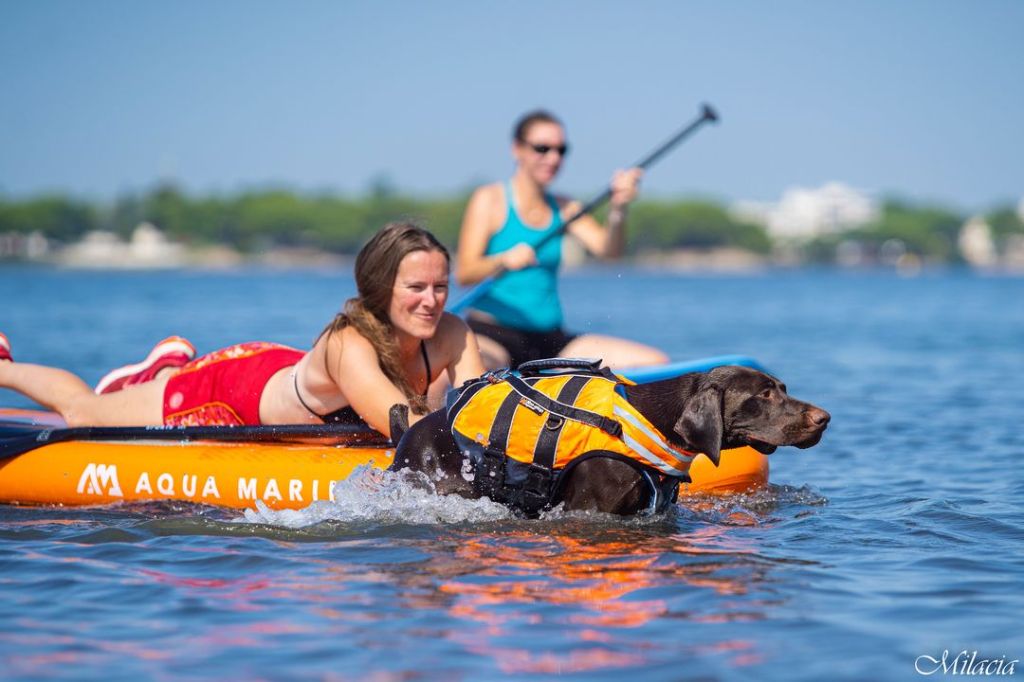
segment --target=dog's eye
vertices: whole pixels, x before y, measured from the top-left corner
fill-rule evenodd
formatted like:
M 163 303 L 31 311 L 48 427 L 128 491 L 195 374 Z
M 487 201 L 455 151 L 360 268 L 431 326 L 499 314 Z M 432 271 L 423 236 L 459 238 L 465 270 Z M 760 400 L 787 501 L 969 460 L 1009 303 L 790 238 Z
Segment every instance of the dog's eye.
M 773 396 L 773 392 L 771 388 L 766 388 L 758 394 L 758 397 L 769 399 Z

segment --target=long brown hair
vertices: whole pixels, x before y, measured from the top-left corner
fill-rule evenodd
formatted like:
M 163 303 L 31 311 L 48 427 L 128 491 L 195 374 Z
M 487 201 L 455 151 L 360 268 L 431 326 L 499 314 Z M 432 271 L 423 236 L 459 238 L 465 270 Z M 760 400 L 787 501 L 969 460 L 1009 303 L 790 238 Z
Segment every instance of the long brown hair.
M 417 414 L 425 414 L 428 410 L 425 398 L 413 390 L 402 366 L 399 350 L 389 312 L 395 280 L 402 260 L 410 253 L 417 251 L 434 251 L 442 253 L 450 264 L 450 256 L 446 248 L 427 230 L 411 222 L 400 221 L 390 223 L 373 236 L 357 255 L 354 272 L 358 295 L 347 300 L 342 311 L 324 328 L 321 337 L 351 326 L 371 343 L 377 354 L 381 369 L 388 378 L 408 399 L 411 410 Z

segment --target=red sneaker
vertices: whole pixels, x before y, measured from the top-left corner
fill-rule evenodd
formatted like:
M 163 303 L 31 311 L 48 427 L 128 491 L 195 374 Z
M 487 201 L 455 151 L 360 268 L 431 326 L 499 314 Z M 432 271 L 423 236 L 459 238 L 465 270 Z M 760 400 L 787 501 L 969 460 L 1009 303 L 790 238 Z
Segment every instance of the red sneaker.
M 142 362 L 121 367 L 111 371 L 100 380 L 94 390 L 96 394 L 104 394 L 118 391 L 128 386 L 151 381 L 160 370 L 170 367 L 182 367 L 195 357 L 196 353 L 194 346 L 186 339 L 176 336 L 171 336 L 159 342 Z
M 13 361 L 10 343 L 6 336 L 2 333 L 0 333 L 0 360 Z

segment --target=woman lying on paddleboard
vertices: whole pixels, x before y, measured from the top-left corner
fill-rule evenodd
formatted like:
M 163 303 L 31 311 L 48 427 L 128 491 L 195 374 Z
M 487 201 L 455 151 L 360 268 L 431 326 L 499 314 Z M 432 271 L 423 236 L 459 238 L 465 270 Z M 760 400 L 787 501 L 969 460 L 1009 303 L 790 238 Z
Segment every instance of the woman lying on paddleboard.
M 358 296 L 347 301 L 344 310 L 326 327 L 309 352 L 264 342 L 238 344 L 189 361 L 176 371 L 158 372 L 154 379 L 97 395 L 80 378 L 62 369 L 12 361 L 8 340 L 0 333 L 0 387 L 10 388 L 61 414 L 69 426 L 167 425 L 172 426 L 285 424 L 362 420 L 389 437 L 391 406 L 408 405 L 412 422 L 427 412 L 426 395 L 431 384 L 443 374 L 455 386 L 484 372 L 475 338 L 461 318 L 443 312 L 449 291 L 449 254 L 430 232 L 409 223 L 391 223 L 375 235 L 356 257 L 355 272 Z
M 575 335 L 563 330 L 563 317 L 557 290 L 557 272 L 561 263 L 562 235 L 548 240 L 536 251 L 533 246 L 548 234 L 560 231 L 565 220 L 579 209 L 579 204 L 548 192 L 568 151 L 564 127 L 556 117 L 542 110 L 523 115 L 513 130 L 512 154 L 517 166 L 511 180 L 476 188 L 467 205 L 460 233 L 456 276 L 461 285 L 474 285 L 506 269 L 489 290 L 473 303 L 468 315 L 469 326 L 475 331 L 488 368 L 515 366 L 529 360 L 551 357 L 600 357 L 611 367 L 654 365 L 668 361 L 660 350 L 628 340 L 596 334 Z M 565 229 L 591 253 L 602 258 L 619 258 L 624 250 L 626 210 L 637 194 L 641 170 L 636 168 L 616 173 L 612 181 L 611 205 L 605 227 L 588 214 L 573 222 Z

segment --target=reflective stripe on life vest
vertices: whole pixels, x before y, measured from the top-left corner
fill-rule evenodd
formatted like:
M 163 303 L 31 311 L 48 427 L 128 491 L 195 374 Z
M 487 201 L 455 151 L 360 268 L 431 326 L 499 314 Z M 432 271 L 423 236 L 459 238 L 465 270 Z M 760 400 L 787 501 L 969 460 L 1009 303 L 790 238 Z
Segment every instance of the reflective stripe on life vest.
M 675 477 L 687 476 L 694 454 L 671 446 L 647 420 L 628 403 L 620 399 L 613 408 L 613 414 L 623 425 L 623 441 L 637 457 L 633 457 L 654 467 L 663 473 Z

